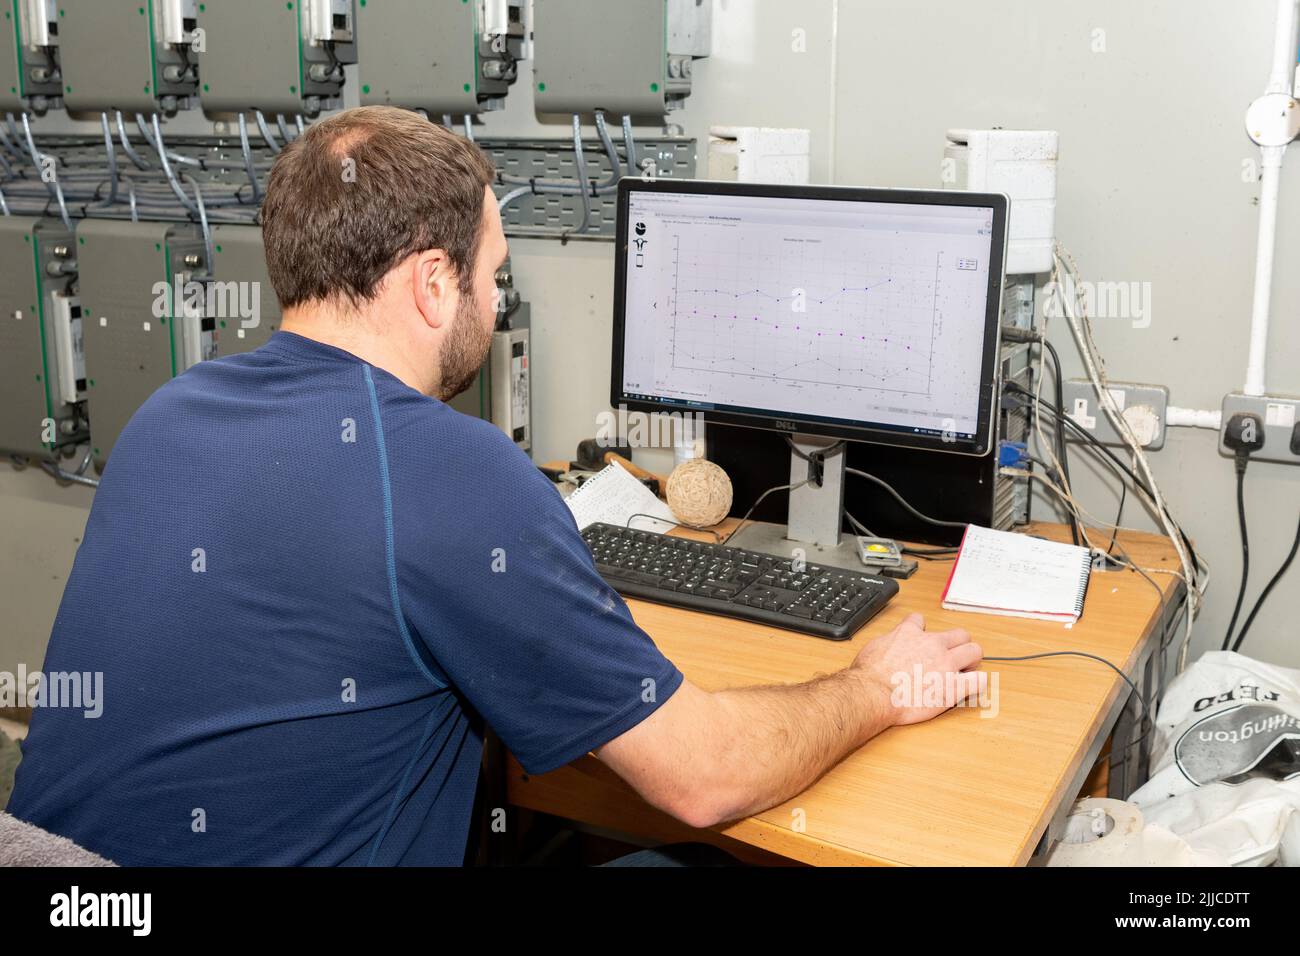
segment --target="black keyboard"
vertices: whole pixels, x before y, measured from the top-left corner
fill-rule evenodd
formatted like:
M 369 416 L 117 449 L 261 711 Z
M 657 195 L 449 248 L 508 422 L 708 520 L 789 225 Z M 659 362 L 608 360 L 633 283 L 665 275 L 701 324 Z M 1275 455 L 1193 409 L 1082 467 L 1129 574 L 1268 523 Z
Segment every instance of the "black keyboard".
M 847 640 L 898 592 L 897 581 L 867 573 L 805 563 L 800 567 L 780 556 L 595 522 L 582 531 L 600 574 L 621 594 L 661 603 L 775 626 L 834 640 Z

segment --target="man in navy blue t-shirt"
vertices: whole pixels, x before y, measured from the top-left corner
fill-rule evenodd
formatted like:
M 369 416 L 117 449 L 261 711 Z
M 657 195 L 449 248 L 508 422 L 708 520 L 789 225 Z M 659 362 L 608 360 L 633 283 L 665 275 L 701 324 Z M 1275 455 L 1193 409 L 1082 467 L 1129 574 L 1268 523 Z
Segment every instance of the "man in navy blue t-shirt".
M 269 273 L 283 309 L 282 331 L 253 353 L 198 364 L 159 390 L 139 409 L 112 451 L 51 635 L 45 670 L 103 673 L 102 715 L 52 707 L 36 709 L 9 810 L 122 864 L 461 864 L 465 850 L 486 722 L 531 773 L 545 773 L 592 750 L 652 804 L 698 827 L 766 809 L 800 792 L 834 763 L 886 727 L 926 719 L 946 708 L 892 706 L 889 678 L 913 669 L 958 674 L 964 693 L 977 691 L 979 649 L 964 632 L 925 633 L 919 615 L 862 648 L 852 666 L 802 685 L 706 692 L 690 684 L 634 623 L 623 600 L 598 576 L 568 510 L 549 482 L 502 433 L 443 404 L 467 387 L 486 355 L 496 314 L 494 274 L 508 253 L 491 188 L 492 165 L 477 147 L 410 112 L 372 106 L 316 123 L 278 155 L 265 195 L 263 226 Z

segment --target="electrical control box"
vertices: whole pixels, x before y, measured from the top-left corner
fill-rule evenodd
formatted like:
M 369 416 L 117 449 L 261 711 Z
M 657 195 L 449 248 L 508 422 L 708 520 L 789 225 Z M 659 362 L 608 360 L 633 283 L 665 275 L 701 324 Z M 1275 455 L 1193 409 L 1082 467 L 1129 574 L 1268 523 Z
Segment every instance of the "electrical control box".
M 256 226 L 222 224 L 213 227 L 212 307 L 209 311 L 215 322 L 215 350 L 218 357 L 250 351 L 264 344 L 279 327 L 281 312 L 267 270 L 261 228 Z
M 701 0 L 640 0 L 634 3 L 612 3 L 607 0 L 534 0 L 533 22 L 535 103 L 538 113 L 587 113 L 599 108 L 612 115 L 660 116 L 681 106 L 691 90 L 693 58 L 708 55 L 711 46 L 712 4 Z
M 490 0 L 436 4 L 421 0 L 389 0 L 361 5 L 357 12 L 362 55 L 359 61 L 360 101 L 362 105 L 390 105 L 422 110 L 436 118 L 446 115 L 460 116 L 500 108 L 517 72 L 516 61 L 521 58 L 526 40 L 525 3 Z
M 94 113 L 117 110 L 129 117 L 135 114 L 169 113 L 189 107 L 198 87 L 194 31 L 197 25 L 197 0 L 59 0 L 58 28 L 63 78 L 63 100 L 68 111 Z
M 708 151 L 708 178 L 717 181 L 729 181 L 790 184 L 806 184 L 810 182 L 811 162 L 811 131 L 807 129 L 754 127 L 714 126 L 709 130 Z
M 82 318 L 79 297 L 69 290 L 51 292 L 51 322 L 57 380 L 57 393 L 60 400 L 68 407 L 85 401 L 86 386 Z
M 41 114 L 52 106 L 59 105 L 63 87 L 58 58 L 58 26 L 55 0 L 17 0 L 6 4 L 0 19 L 0 115 L 9 112 L 17 113 L 27 109 Z
M 270 115 L 315 115 L 322 111 L 340 107 L 345 65 L 356 62 L 356 30 L 352 0 L 295 0 L 283 3 L 266 0 L 209 0 L 199 6 L 198 23 L 203 35 L 204 49 L 200 57 L 201 85 L 200 97 L 205 112 L 234 113 L 258 110 Z
M 489 355 L 468 389 L 449 403 L 456 411 L 489 421 L 511 438 L 520 449 L 531 454 L 532 438 L 530 307 L 513 287 L 513 273 L 508 259 L 497 273 L 498 320 L 492 336 Z
M 530 451 L 532 446 L 530 361 L 531 338 L 526 313 L 517 316 L 513 327 L 494 333 L 488 361 L 490 376 L 490 420 L 516 443 L 523 451 Z
M 80 313 L 71 291 L 77 275 L 73 236 L 59 220 L 4 216 L 0 221 L 0 450 L 12 454 L 46 456 L 62 445 L 72 443 L 83 430 L 78 403 L 84 395 L 84 373 L 79 352 Z
M 193 328 L 187 328 L 195 305 L 201 313 L 205 299 L 186 287 L 206 273 L 206 248 L 198 227 L 172 223 L 86 220 L 78 226 L 79 281 L 92 452 L 97 468 L 103 468 L 120 433 L 136 410 L 155 390 L 192 363 L 195 358 L 211 354 L 211 319 L 200 314 Z
M 1006 275 L 1038 274 L 1051 271 L 1054 242 L 1058 146 L 1059 134 L 1053 130 L 954 129 L 947 132 L 941 179 L 944 188 L 1003 193 L 1010 198 L 1006 266 Z

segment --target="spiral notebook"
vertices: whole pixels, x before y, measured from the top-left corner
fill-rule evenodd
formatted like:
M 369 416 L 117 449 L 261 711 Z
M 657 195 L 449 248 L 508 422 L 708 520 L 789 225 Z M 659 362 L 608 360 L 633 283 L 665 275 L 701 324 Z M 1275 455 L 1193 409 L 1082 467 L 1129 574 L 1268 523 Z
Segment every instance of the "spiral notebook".
M 580 530 L 595 522 L 604 522 L 618 526 L 667 533 L 675 526 L 675 519 L 669 507 L 636 478 L 615 462 L 586 481 L 565 499 Z
M 970 525 L 967 529 L 942 597 L 942 607 L 946 609 L 1047 620 L 1075 622 L 1082 615 L 1091 569 L 1088 549 L 1019 534 Z

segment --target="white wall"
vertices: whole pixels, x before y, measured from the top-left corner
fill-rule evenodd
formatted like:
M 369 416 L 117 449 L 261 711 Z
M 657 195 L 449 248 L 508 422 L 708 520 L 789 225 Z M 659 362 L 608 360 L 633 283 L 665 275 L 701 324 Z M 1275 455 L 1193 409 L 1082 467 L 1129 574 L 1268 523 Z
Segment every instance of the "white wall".
M 1177 405 L 1212 408 L 1244 379 L 1258 187 L 1242 179 L 1242 163 L 1257 155 L 1243 131 L 1244 108 L 1264 87 L 1272 41 L 1274 0 L 1090 0 L 1086 3 L 1045 0 L 716 0 L 715 54 L 696 65 L 694 92 L 685 110 L 670 118 L 702 142 L 713 124 L 803 126 L 813 130 L 813 181 L 886 186 L 936 186 L 946 128 L 994 126 L 1059 129 L 1061 136 L 1058 232 L 1088 280 L 1150 282 L 1152 321 L 1147 329 L 1111 319 L 1095 329 L 1112 379 L 1166 383 Z M 579 439 L 596 434 L 596 415 L 608 407 L 613 248 L 606 243 L 517 240 L 512 243 L 517 286 L 534 307 L 536 457 L 568 458 Z M 40 486 L 43 477 L 0 470 L 0 581 L 8 633 L 0 632 L 0 669 L 37 663 L 73 553 L 85 493 Z M 1239 564 L 1231 462 L 1219 456 L 1212 432 L 1174 429 L 1152 464 L 1175 512 L 1213 565 L 1213 580 L 1191 655 L 1219 645 L 1235 596 Z M 1291 155 L 1284 167 L 1269 379 L 1272 392 L 1300 394 L 1300 270 L 1286 268 L 1300 253 L 1300 156 Z M 1300 468 L 1256 462 L 1246 475 L 1255 570 L 1249 601 L 1289 548 L 1300 511 Z M 1295 620 L 1300 607 L 1298 566 L 1253 626 L 1247 652 L 1288 666 L 1300 666 Z M 504 112 L 487 116 L 486 135 L 565 135 L 565 119 L 533 116 L 526 69 Z M 1074 470 L 1085 506 L 1100 517 L 1113 515 L 1116 491 L 1078 455 Z M 1071 377 L 1081 374 L 1080 361 L 1060 321 L 1052 333 Z M 1126 522 L 1152 526 L 1130 506 Z

